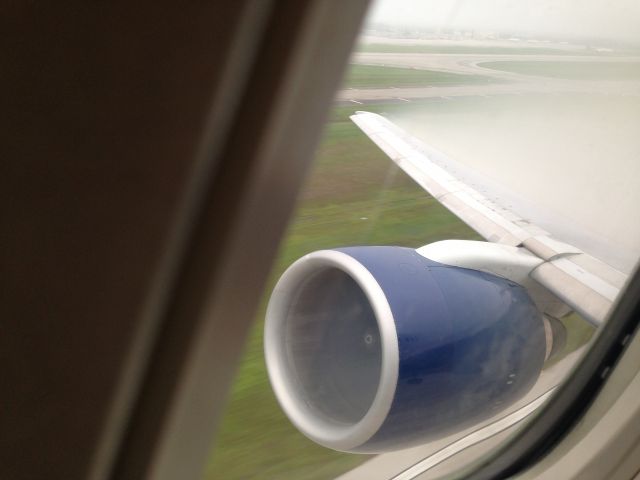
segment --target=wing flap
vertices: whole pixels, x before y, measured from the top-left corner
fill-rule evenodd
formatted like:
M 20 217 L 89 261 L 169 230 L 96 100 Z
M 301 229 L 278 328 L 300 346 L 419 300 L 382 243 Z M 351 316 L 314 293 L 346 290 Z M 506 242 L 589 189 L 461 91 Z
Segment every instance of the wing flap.
M 552 263 L 546 262 L 539 266 L 531 273 L 531 277 L 554 293 L 556 296 L 576 310 L 581 316 L 597 326 L 604 321 L 608 312 L 611 308 L 612 302 L 572 276 Z

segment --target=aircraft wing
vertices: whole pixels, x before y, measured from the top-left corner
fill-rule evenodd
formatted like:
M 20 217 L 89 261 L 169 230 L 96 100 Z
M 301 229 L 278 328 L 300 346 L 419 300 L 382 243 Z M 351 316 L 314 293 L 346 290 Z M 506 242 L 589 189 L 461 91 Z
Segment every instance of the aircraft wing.
M 611 306 L 627 279 L 627 275 L 619 271 L 608 264 L 574 246 L 555 238 L 549 233 L 512 210 L 491 200 L 493 196 L 490 186 L 473 184 L 460 175 L 455 164 L 440 152 L 426 145 L 382 116 L 367 112 L 356 112 L 350 119 L 368 136 L 403 170 L 436 199 L 488 241 L 514 246 L 523 247 L 545 261 L 531 272 L 530 276 L 590 322 L 597 326 L 603 322 Z

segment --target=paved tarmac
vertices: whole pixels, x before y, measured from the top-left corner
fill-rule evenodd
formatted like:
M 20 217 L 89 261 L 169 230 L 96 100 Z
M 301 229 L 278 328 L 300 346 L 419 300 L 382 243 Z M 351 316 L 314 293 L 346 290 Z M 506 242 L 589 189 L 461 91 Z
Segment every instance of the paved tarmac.
M 519 95 L 536 93 L 551 94 L 579 93 L 613 95 L 640 96 L 640 82 L 631 80 L 612 81 L 608 80 L 571 80 L 509 72 L 483 67 L 482 63 L 500 61 L 515 62 L 520 61 L 529 63 L 537 61 L 619 63 L 640 63 L 640 57 L 634 56 L 620 57 L 565 55 L 490 55 L 411 53 L 356 53 L 352 58 L 353 64 L 372 65 L 438 71 L 487 77 L 488 84 L 434 86 L 420 87 L 393 87 L 385 88 L 345 89 L 338 92 L 335 100 L 340 104 L 355 104 L 411 102 L 426 98 L 438 98 L 444 100 L 454 97 L 467 96 Z

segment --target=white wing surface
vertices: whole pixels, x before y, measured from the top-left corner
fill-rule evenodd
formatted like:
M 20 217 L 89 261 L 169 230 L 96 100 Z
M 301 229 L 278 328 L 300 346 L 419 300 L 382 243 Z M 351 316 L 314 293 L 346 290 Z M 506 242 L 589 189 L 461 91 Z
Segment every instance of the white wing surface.
M 368 136 L 403 170 L 436 199 L 488 241 L 525 248 L 542 259 L 543 263 L 532 271 L 531 277 L 545 287 L 587 320 L 596 325 L 602 322 L 627 279 L 627 275 L 617 270 L 608 264 L 574 246 L 556 239 L 548 232 L 520 216 L 517 212 L 493 202 L 491 186 L 473 184 L 458 172 L 455 163 L 439 152 L 404 131 L 382 116 L 367 112 L 358 112 L 350 118 Z

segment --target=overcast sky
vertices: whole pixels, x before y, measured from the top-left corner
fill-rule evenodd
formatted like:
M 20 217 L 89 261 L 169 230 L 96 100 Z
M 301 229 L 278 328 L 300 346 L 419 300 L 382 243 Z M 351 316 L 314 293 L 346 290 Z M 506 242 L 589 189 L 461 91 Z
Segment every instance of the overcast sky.
M 640 43 L 640 0 L 455 0 L 377 0 L 372 6 L 369 17 L 369 23 L 397 26 L 416 27 L 473 29 L 480 31 L 519 32 L 537 35 L 572 38 L 600 38 Z

